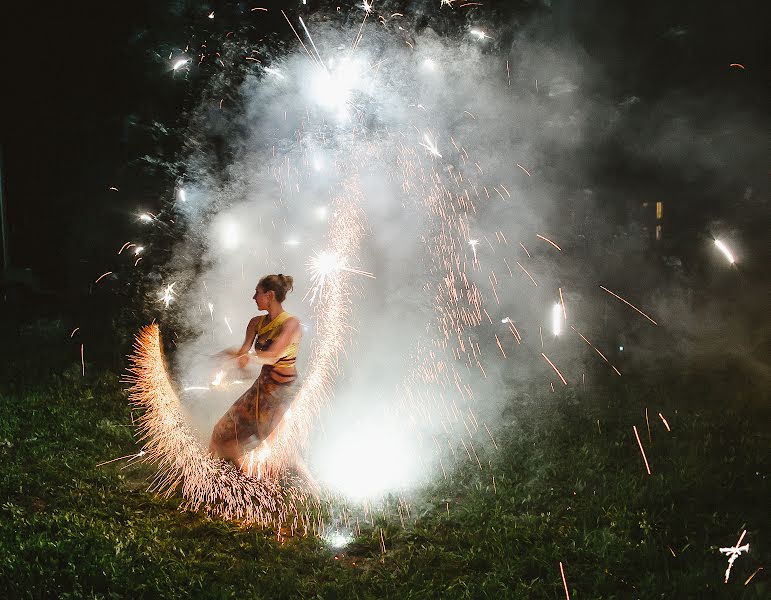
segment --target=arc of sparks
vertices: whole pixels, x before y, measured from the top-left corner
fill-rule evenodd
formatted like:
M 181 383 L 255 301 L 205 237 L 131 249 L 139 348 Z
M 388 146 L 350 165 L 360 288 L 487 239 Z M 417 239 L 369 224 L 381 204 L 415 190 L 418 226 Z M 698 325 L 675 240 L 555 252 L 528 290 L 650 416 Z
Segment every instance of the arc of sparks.
M 298 530 L 305 533 L 322 524 L 309 516 L 318 508 L 318 501 L 302 482 L 287 470 L 307 442 L 308 434 L 323 404 L 330 398 L 332 378 L 349 329 L 347 322 L 351 304 L 350 271 L 338 269 L 326 275 L 325 284 L 330 293 L 321 294 L 316 309 L 316 339 L 311 348 L 310 367 L 289 411 L 279 426 L 271 446 L 245 457 L 246 473 L 229 463 L 213 457 L 198 441 L 186 423 L 181 404 L 167 373 L 157 323 L 146 327 L 137 335 L 126 381 L 131 384 L 130 397 L 132 404 L 142 410 L 138 425 L 145 460 L 156 465 L 158 471 L 149 488 L 169 497 L 180 485 L 184 509 L 195 510 L 203 508 L 226 519 L 237 519 L 245 523 L 288 528 L 293 533 Z M 361 193 L 355 184 L 348 183 L 338 199 L 328 235 L 328 251 L 344 256 L 355 255 L 365 230 L 358 203 Z

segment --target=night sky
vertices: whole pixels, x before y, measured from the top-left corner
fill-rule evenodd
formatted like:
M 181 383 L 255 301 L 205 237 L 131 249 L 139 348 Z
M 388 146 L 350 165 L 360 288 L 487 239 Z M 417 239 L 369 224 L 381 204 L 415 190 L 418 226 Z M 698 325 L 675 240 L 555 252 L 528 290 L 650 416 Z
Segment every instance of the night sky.
M 2 142 L 4 187 L 12 267 L 33 269 L 46 290 L 86 291 L 94 277 L 111 268 L 110 257 L 136 226 L 137 211 L 155 209 L 172 193 L 173 173 L 150 166 L 143 155 L 173 161 L 183 142 L 176 132 L 196 98 L 196 76 L 178 77 L 168 69 L 167 48 L 206 38 L 206 33 L 237 28 L 252 17 L 249 3 L 178 2 L 14 3 L 3 10 L 4 78 Z M 683 205 L 680 218 L 701 228 L 712 219 L 738 218 L 734 201 L 750 186 L 757 211 L 750 220 L 757 225 L 757 215 L 766 215 L 768 145 L 731 139 L 732 131 L 716 131 L 715 116 L 730 115 L 729 129 L 739 123 L 761 135 L 767 128 L 767 50 L 760 3 L 657 2 L 631 4 L 605 1 L 556 2 L 489 2 L 495 18 L 508 24 L 501 28 L 500 47 L 505 47 L 519 30 L 527 28 L 546 42 L 567 37 L 578 42 L 602 72 L 592 74 L 596 94 L 617 98 L 637 96 L 652 104 L 674 101 L 671 118 L 686 117 L 705 137 L 726 136 L 717 146 L 734 161 L 719 174 L 638 160 L 626 152 L 647 127 L 646 116 L 641 114 L 635 125 L 595 148 L 590 149 L 595 177 L 634 190 L 645 180 L 646 193 L 683 196 L 698 183 L 698 205 Z M 436 20 L 438 1 L 412 3 L 411 11 L 422 5 L 432 23 L 452 29 L 465 26 L 460 10 Z M 265 17 L 251 29 L 255 38 L 273 31 L 287 35 L 280 21 Z M 293 2 L 260 2 L 260 6 L 296 7 Z M 218 19 L 205 19 L 213 8 Z M 391 2 L 395 10 L 406 3 Z M 739 62 L 747 68 L 728 67 Z

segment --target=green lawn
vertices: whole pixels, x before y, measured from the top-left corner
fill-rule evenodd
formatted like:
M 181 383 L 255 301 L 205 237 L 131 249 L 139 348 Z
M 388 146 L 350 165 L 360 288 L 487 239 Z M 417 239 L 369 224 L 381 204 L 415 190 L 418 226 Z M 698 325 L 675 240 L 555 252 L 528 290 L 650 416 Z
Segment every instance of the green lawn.
M 767 598 L 771 592 L 769 584 L 769 421 L 767 385 L 734 368 L 637 374 L 582 393 L 531 393 L 527 404 L 513 396 L 496 434 L 500 451 L 480 450 L 483 470 L 467 461 L 455 465 L 450 481 L 440 480 L 411 499 L 412 517 L 404 527 L 394 516 L 379 518 L 339 555 L 316 537 L 295 537 L 278 543 L 275 532 L 243 528 L 196 513 L 179 512 L 179 498 L 165 500 L 145 491 L 151 467 L 120 462 L 96 468 L 100 461 L 136 452 L 127 400 L 117 373 L 90 367 L 82 378 L 79 359 L 59 374 L 50 374 L 23 353 L 3 355 L 5 385 L 0 393 L 0 594 L 4 597 L 139 597 L 500 598 L 565 598 L 559 564 L 563 564 L 572 598 Z M 727 560 L 717 548 L 733 545 L 745 527 L 751 551 L 736 560 L 729 584 L 722 583 Z M 637 425 L 653 470 L 647 476 L 631 425 Z M 657 413 L 664 413 L 673 431 L 667 432 Z M 645 407 L 650 414 L 651 440 L 645 423 Z M 758 567 L 763 567 L 745 587 L 744 582 Z

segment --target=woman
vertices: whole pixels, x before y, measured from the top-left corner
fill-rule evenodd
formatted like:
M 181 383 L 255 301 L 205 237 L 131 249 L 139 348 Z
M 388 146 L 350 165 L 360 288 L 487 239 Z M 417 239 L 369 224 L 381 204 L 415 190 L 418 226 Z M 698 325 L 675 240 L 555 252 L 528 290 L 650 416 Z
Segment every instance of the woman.
M 217 457 L 236 462 L 248 451 L 269 438 L 281 420 L 295 394 L 297 377 L 295 362 L 302 333 L 299 320 L 283 310 L 282 304 L 287 294 L 292 288 L 293 278 L 282 274 L 264 276 L 258 283 L 253 297 L 259 310 L 268 312 L 264 316 L 252 318 L 248 325 L 244 342 L 239 350 L 229 349 L 222 353 L 236 360 L 239 367 L 244 369 L 251 360 L 263 365 L 260 374 L 254 383 L 231 407 L 215 426 L 211 437 L 210 450 Z M 254 344 L 254 353 L 249 352 Z

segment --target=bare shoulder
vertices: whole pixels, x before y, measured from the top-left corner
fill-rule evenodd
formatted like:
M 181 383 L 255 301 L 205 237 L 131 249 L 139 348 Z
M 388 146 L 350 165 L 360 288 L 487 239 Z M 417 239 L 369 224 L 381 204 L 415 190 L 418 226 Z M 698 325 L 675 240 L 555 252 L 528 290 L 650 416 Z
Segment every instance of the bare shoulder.
M 250 319 L 250 320 L 247 327 L 249 330 L 254 329 L 256 329 L 261 318 L 261 316 L 255 316 Z
M 292 316 L 286 320 L 282 327 L 288 329 L 286 330 L 292 331 L 299 330 L 301 325 L 300 320 L 296 317 Z

